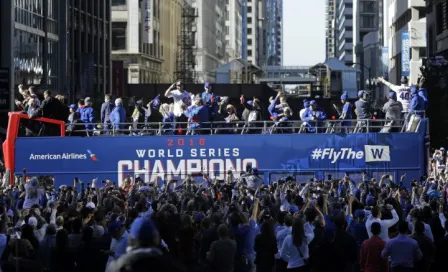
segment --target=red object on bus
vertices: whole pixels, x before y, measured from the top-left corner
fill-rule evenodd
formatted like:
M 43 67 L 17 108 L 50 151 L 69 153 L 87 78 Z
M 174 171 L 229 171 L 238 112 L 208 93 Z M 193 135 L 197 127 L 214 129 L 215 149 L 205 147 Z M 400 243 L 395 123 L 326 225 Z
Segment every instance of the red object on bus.
M 30 120 L 29 116 L 20 112 L 10 112 L 8 115 L 8 126 L 6 136 L 6 140 L 2 143 L 5 164 L 5 168 L 10 170 L 10 184 L 14 184 L 15 162 L 15 141 L 19 134 L 20 120 L 22 119 Z M 54 124 L 59 126 L 60 132 L 61 137 L 65 136 L 65 124 L 63 121 L 46 118 L 34 118 L 34 120 L 44 123 Z

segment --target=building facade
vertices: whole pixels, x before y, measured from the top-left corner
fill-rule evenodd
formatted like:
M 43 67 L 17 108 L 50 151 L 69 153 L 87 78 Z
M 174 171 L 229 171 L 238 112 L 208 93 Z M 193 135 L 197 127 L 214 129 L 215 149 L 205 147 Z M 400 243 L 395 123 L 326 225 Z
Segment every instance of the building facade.
M 242 29 L 243 31 L 242 21 L 243 5 L 242 0 L 227 0 L 225 11 L 225 20 L 226 29 L 225 33 L 226 47 L 226 62 L 230 62 L 232 60 L 237 59 L 242 57 Z
M 370 32 L 374 32 L 378 30 L 378 0 L 354 0 L 353 3 L 353 60 L 354 62 L 363 64 L 363 44 L 362 44 L 364 36 Z M 363 75 L 363 73 L 360 74 Z
M 59 70 L 61 74 L 66 74 L 64 90 L 68 90 L 70 101 L 73 102 L 81 98 L 88 96 L 93 98 L 97 103 L 103 100 L 104 94 L 109 93 L 111 89 L 111 71 L 112 67 L 111 56 L 111 0 L 87 1 L 71 0 L 69 1 L 57 1 L 61 6 L 60 16 L 61 20 L 60 28 L 65 29 L 67 26 L 67 32 L 61 35 L 60 45 L 67 49 L 60 51 L 62 56 L 66 56 L 67 62 L 60 66 Z M 62 19 L 67 17 L 67 21 Z
M 331 58 L 336 57 L 337 52 L 336 51 L 336 24 L 337 4 L 337 0 L 326 0 L 326 15 L 325 20 L 326 20 L 325 24 L 326 30 L 326 59 L 330 59 Z
M 16 1 L 0 1 L 1 23 L 1 67 L 10 67 L 12 73 L 10 79 L 11 91 L 19 84 L 33 85 L 41 89 L 49 89 L 56 93 L 63 94 L 68 98 L 68 102 L 73 102 L 82 97 L 102 97 L 109 91 L 111 75 L 110 40 L 110 8 L 111 0 L 88 1 L 72 0 L 64 1 L 50 0 Z M 11 92 L 11 104 L 13 96 L 14 92 Z
M 427 19 L 427 57 L 441 56 L 448 57 L 448 0 L 426 0 Z
M 426 4 L 424 0 L 396 0 L 391 2 L 389 9 L 390 26 L 389 51 L 389 80 L 393 83 L 399 83 L 402 75 L 408 76 L 402 72 L 402 63 L 409 63 L 409 77 L 410 83 L 415 84 L 417 83 L 418 76 L 420 73 L 421 59 L 426 57 Z M 409 41 L 410 60 L 406 60 L 402 59 L 402 49 L 403 45 L 402 40 L 402 36 L 405 31 L 409 34 L 408 42 Z
M 282 66 L 282 56 L 283 48 L 282 44 L 283 38 L 283 0 L 267 0 L 265 1 L 260 1 L 260 5 L 262 6 L 261 10 L 266 12 L 261 13 L 264 15 L 260 18 L 260 29 L 259 33 L 263 36 L 263 47 L 260 51 L 259 55 L 260 53 L 261 66 Z
M 227 0 L 190 0 L 191 6 L 197 10 L 198 17 L 196 19 L 197 30 L 196 41 L 196 73 L 198 82 L 213 82 L 215 78 L 215 70 L 225 62 L 226 54 L 226 41 L 225 37 L 226 35 L 225 12 Z
M 122 61 L 125 72 L 125 76 L 128 84 L 157 83 L 162 82 L 162 54 L 160 24 L 160 18 L 162 9 L 161 0 L 153 0 L 152 18 L 153 22 L 152 36 L 152 43 L 149 44 L 143 41 L 142 32 L 142 2 L 139 0 L 116 0 L 112 2 L 112 57 L 114 61 Z
M 177 80 L 174 75 L 177 69 L 176 64 L 176 56 L 178 55 L 179 43 L 179 36 L 181 32 L 182 14 L 182 9 L 184 4 L 184 0 L 178 0 L 164 1 L 162 0 L 160 4 L 161 11 L 160 22 L 160 39 L 161 46 L 160 50 L 162 61 L 162 75 L 160 79 L 161 83 L 171 83 Z
M 60 67 L 64 65 L 64 61 L 60 57 L 63 49 L 60 45 L 60 32 L 64 33 L 59 24 L 59 1 L 55 0 L 19 1 L 0 1 L 0 28 L 1 32 L 0 41 L 0 67 L 9 69 L 10 73 L 9 82 L 11 95 L 8 99 L 7 106 L 2 104 L 2 108 L 9 109 L 14 98 L 13 93 L 17 85 L 22 84 L 27 87 L 32 85 L 39 86 L 43 89 L 50 89 L 58 92 L 64 89 L 64 81 L 61 77 Z
M 259 24 L 260 18 L 260 6 L 262 7 L 264 5 L 260 5 L 259 1 L 251 0 L 245 0 L 246 2 L 245 15 L 246 19 L 245 23 L 243 20 L 243 32 L 245 29 L 246 35 L 246 41 L 243 37 L 243 43 L 245 43 L 246 47 L 242 49 L 245 50 L 246 59 L 255 65 L 259 65 L 259 56 L 260 48 L 259 50 L 260 29 Z M 260 3 L 264 4 L 265 2 Z
M 353 0 L 340 0 L 338 3 L 336 17 L 336 31 L 335 35 L 336 39 L 336 46 L 337 54 L 338 59 L 342 61 L 347 64 L 353 62 Z

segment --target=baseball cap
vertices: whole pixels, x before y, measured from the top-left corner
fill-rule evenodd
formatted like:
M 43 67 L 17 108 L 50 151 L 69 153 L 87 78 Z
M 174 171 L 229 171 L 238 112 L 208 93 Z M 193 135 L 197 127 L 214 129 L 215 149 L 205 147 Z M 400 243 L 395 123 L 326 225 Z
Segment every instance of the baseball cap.
M 69 108 L 74 109 L 76 108 L 76 105 L 75 104 L 71 104 L 70 106 L 69 104 Z
M 92 202 L 90 202 L 86 204 L 86 207 L 90 209 L 95 209 L 96 207 L 94 203 Z
M 364 218 L 365 216 L 365 211 L 361 209 L 359 209 L 355 211 L 354 216 L 356 218 Z
M 34 217 L 30 217 L 28 220 L 28 224 L 32 226 L 32 227 L 36 227 L 38 223 L 37 219 Z
M 395 98 L 396 97 L 396 93 L 392 91 L 388 93 L 390 94 L 388 96 L 391 98 Z
M 93 101 L 92 100 L 90 97 L 86 97 L 84 100 L 85 103 L 89 103 Z
M 360 97 L 366 92 L 364 90 L 360 90 L 359 92 L 358 90 L 358 97 Z
M 317 105 L 317 102 L 315 100 L 311 100 L 310 103 L 310 105 Z
M 204 87 L 205 88 L 210 88 L 212 84 L 209 82 L 205 82 Z
M 250 100 L 248 101 L 247 102 L 248 105 L 253 105 L 253 101 Z
M 155 226 L 150 219 L 141 217 L 135 219 L 130 228 L 129 232 L 130 236 L 137 240 L 146 241 L 150 240 L 156 235 L 157 231 L 156 227 Z
M 113 220 L 115 221 L 110 222 L 108 226 L 108 227 L 109 232 L 112 232 L 120 230 L 123 226 L 124 226 L 122 222 L 117 220 Z

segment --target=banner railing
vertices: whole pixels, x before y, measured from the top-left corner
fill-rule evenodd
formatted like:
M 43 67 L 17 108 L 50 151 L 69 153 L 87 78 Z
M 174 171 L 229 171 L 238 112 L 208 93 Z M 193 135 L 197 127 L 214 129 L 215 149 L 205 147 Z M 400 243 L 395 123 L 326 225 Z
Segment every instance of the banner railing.
M 69 135 L 74 132 L 78 135 L 83 132 L 87 136 L 112 135 L 122 135 L 127 134 L 137 136 L 154 135 L 158 136 L 163 135 L 171 135 L 180 134 L 184 135 L 207 134 L 211 135 L 216 134 L 276 134 L 281 133 L 285 134 L 302 133 L 367 133 L 374 132 L 383 133 L 394 132 L 413 133 L 417 131 L 418 126 L 411 129 L 406 129 L 407 120 L 401 120 L 379 119 L 376 120 L 366 119 L 356 119 L 354 120 L 329 120 L 305 122 L 303 121 L 284 121 L 280 122 L 270 121 L 254 121 L 250 122 L 240 121 L 235 121 L 227 122 L 223 121 L 198 123 L 180 122 L 130 122 L 113 124 L 109 123 L 100 124 L 96 123 L 86 123 L 66 124 L 66 134 Z

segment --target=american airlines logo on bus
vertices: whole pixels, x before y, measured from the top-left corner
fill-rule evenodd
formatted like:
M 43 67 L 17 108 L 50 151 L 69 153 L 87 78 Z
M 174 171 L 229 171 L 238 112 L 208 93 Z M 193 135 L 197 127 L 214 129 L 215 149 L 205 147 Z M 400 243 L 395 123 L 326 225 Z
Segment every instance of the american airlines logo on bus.
M 314 149 L 311 153 L 311 158 L 314 160 L 329 160 L 333 164 L 339 161 L 344 160 L 361 160 L 365 158 L 365 162 L 390 162 L 390 150 L 389 146 L 373 145 L 365 145 L 363 150 L 355 150 L 352 148 L 342 148 L 338 149 L 332 148 L 318 148 Z
M 35 154 L 31 153 L 29 157 L 29 160 L 85 160 L 88 158 L 87 154 L 68 153 L 52 154 L 49 153 L 45 154 Z

